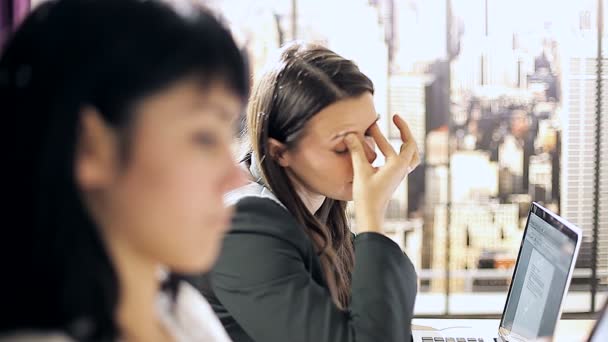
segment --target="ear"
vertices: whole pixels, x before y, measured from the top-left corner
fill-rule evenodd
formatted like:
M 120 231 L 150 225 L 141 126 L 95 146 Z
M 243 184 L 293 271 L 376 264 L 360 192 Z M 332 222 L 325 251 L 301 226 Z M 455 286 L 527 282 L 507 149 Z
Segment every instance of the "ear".
M 284 143 L 282 143 L 277 140 L 273 138 L 268 138 L 268 146 L 270 157 L 274 160 L 278 162 L 280 166 L 285 167 L 289 167 L 289 161 L 287 149 Z
M 102 188 L 112 182 L 118 163 L 118 149 L 117 138 L 113 129 L 108 126 L 97 109 L 90 107 L 86 107 L 80 112 L 79 133 L 77 140 L 76 151 L 74 162 L 76 180 L 81 189 L 86 190 L 93 190 Z

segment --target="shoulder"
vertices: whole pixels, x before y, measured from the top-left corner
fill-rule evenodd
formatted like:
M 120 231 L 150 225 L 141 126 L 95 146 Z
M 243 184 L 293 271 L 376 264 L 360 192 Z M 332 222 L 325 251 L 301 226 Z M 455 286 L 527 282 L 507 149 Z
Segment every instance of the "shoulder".
M 273 230 L 273 228 L 282 227 L 282 228 L 300 226 L 294 216 L 286 209 L 271 199 L 259 197 L 245 197 L 236 202 L 234 206 L 235 212 L 233 222 L 233 227 L 238 228 L 248 228 L 258 230 Z
M 217 284 L 220 275 L 227 275 L 221 279 L 232 284 L 236 281 L 243 285 L 244 279 L 248 279 L 250 284 L 261 282 L 267 279 L 280 276 L 290 272 L 308 262 L 315 256 L 314 245 L 302 226 L 291 213 L 276 200 L 267 195 L 260 195 L 260 190 L 266 191 L 261 186 L 256 184 L 241 192 L 237 195 L 233 194 L 233 201 L 235 209 L 230 228 L 223 241 L 222 249 L 213 270 L 213 283 Z M 253 188 L 256 192 L 252 193 Z
M 280 201 L 269 189 L 259 183 L 253 182 L 248 183 L 248 184 L 238 188 L 229 192 L 224 195 L 224 201 L 226 205 L 235 205 L 240 201 L 244 199 L 264 199 L 269 200 L 277 204 L 286 210 L 284 205 Z
M 256 183 L 252 183 L 226 195 L 225 200 L 227 204 L 234 206 L 235 212 L 232 221 L 231 229 L 228 234 L 228 238 L 238 235 L 246 235 L 250 234 L 270 236 L 286 240 L 301 247 L 302 242 L 309 241 L 299 222 L 295 218 L 271 192 L 266 188 Z

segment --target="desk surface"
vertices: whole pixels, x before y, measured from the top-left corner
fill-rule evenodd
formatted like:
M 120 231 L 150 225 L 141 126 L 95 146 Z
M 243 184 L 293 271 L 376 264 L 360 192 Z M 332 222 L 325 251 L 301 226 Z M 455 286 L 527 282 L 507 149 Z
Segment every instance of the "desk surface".
M 446 333 L 453 329 L 455 331 L 459 328 L 472 328 L 485 336 L 496 336 L 500 320 L 492 319 L 413 319 L 413 329 L 420 330 L 434 329 L 438 330 L 445 329 Z M 553 342 L 575 342 L 584 340 L 594 323 L 594 320 L 561 320 L 556 327 L 556 331 Z

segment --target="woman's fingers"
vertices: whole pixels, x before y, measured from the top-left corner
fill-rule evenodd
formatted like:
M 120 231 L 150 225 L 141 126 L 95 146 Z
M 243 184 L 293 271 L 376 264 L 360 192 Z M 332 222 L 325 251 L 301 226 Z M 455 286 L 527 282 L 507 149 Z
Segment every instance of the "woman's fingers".
M 407 143 L 414 142 L 415 144 L 415 141 L 412 134 L 408 124 L 398 115 L 396 113 L 393 117 L 393 121 L 396 126 L 398 127 L 403 143 Z
M 358 137 L 354 134 L 350 133 L 345 136 L 344 140 L 350 152 L 351 157 L 355 176 L 358 174 L 363 174 L 368 175 L 374 173 L 373 168 L 369 162 L 367 158 L 362 144 Z
M 415 144 L 410 144 L 412 143 L 406 144 L 404 143 L 401 147 L 400 155 L 403 159 L 403 160 L 407 162 L 408 166 L 413 166 L 411 165 L 415 160 L 415 159 L 417 151 Z
M 393 115 L 393 121 L 399 129 L 401 134 L 401 138 L 403 142 L 399 154 L 401 158 L 409 164 L 408 173 L 416 167 L 419 163 L 418 147 L 408 126 L 406 122 L 398 115 Z
M 375 122 L 369 129 L 369 133 L 376 143 L 378 147 L 385 157 L 389 158 L 397 154 L 392 146 L 381 132 L 380 128 L 378 126 Z

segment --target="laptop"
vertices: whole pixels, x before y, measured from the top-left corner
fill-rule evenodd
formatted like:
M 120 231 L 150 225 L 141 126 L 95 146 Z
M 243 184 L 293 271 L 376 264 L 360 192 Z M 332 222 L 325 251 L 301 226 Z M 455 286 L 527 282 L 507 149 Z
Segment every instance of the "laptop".
M 596 322 L 589 335 L 586 341 L 589 342 L 604 342 L 608 341 L 608 298 L 604 305 L 602 310 L 600 312 Z
M 471 328 L 444 329 L 443 331 L 420 329 L 413 326 L 413 342 L 495 342 L 530 341 L 552 336 L 561 314 L 562 303 L 567 293 L 582 239 L 581 229 L 534 202 L 530 209 L 505 305 L 500 323 L 495 332 L 481 332 Z

